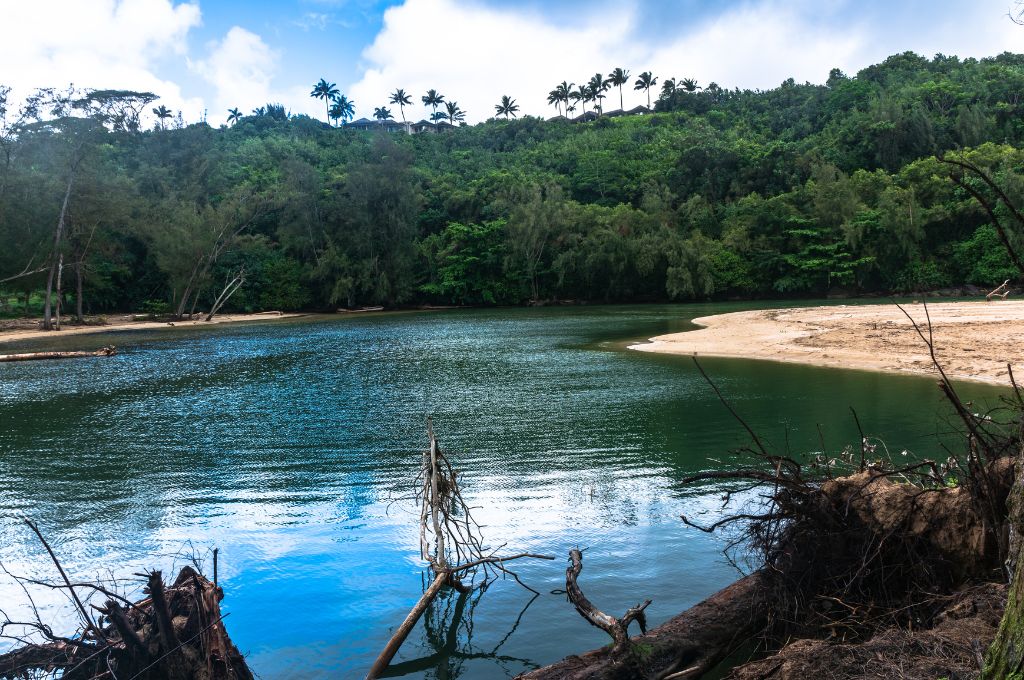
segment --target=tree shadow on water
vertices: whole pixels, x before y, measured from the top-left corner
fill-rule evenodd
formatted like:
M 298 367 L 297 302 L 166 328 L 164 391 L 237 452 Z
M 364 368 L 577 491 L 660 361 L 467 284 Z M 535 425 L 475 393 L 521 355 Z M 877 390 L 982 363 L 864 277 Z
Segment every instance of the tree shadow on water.
M 418 658 L 391 664 L 381 676 L 387 678 L 400 677 L 416 673 L 425 673 L 436 680 L 455 680 L 463 675 L 467 661 L 490 661 L 504 670 L 504 675 L 511 676 L 524 671 L 539 668 L 539 664 L 527 659 L 501 654 L 500 650 L 518 628 L 525 613 L 540 594 L 535 594 L 526 602 L 508 631 L 497 644 L 488 650 L 478 648 L 473 644 L 474 626 L 474 612 L 489 584 L 485 584 L 471 591 L 460 593 L 454 589 L 448 589 L 429 605 L 423 616 L 424 641 L 433 653 Z

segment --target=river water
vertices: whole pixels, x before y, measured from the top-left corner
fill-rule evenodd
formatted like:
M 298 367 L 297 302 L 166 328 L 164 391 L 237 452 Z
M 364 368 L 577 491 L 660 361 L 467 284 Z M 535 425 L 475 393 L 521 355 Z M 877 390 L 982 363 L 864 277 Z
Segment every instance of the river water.
M 685 527 L 679 514 L 708 522 L 720 516 L 719 489 L 678 487 L 677 480 L 694 471 L 724 467 L 746 437 L 687 359 L 624 351 L 626 342 L 693 327 L 687 319 L 752 305 L 676 305 L 380 314 L 165 332 L 132 332 L 65 338 L 48 344 L 86 348 L 116 342 L 121 352 L 113 358 L 0 365 L 0 560 L 9 571 L 53 580 L 52 566 L 19 517 L 36 519 L 75 578 L 133 578 L 131 573 L 154 567 L 170 572 L 194 556 L 210 568 L 209 550 L 217 548 L 228 630 L 261 678 L 359 678 L 422 591 L 415 509 L 407 499 L 425 442 L 426 417 L 431 415 L 438 438 L 454 459 L 489 544 L 558 556 L 554 562 L 521 563 L 516 571 L 540 596 L 500 580 L 480 596 L 441 598 L 403 647 L 391 671 L 408 678 L 502 678 L 608 642 L 603 633 L 584 623 L 561 594 L 567 550 L 586 547 L 581 587 L 598 606 L 616 615 L 650 597 L 649 620 L 655 625 L 734 580 L 738 573 L 721 554 L 723 539 Z M 939 443 L 950 429 L 950 413 L 931 379 L 750 361 L 707 359 L 702 363 L 727 397 L 760 434 L 781 450 L 836 452 L 859 438 L 848 407 L 855 408 L 866 431 L 884 440 L 895 456 L 944 456 Z M 59 625 L 68 614 L 58 593 L 35 592 L 43 616 Z M 0 576 L 0 607 L 17 613 L 25 598 L 8 577 Z M 994 404 L 1000 390 L 976 385 L 962 387 L 970 398 Z

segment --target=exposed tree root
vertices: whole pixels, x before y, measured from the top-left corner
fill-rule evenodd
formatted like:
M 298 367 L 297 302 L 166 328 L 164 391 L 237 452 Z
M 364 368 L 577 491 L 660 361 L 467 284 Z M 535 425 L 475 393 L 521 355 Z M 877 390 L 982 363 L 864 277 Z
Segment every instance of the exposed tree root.
M 253 676 L 240 653 L 231 641 L 224 626 L 219 604 L 223 597 L 222 590 L 191 567 L 184 567 L 171 585 L 165 585 L 158 570 L 147 574 L 147 598 L 133 603 L 97 585 L 64 583 L 52 586 L 66 589 L 80 605 L 84 622 L 80 634 L 70 637 L 58 637 L 43 622 L 4 622 L 0 627 L 0 636 L 23 641 L 21 646 L 0 656 L 0 680 L 52 677 L 74 680 L 252 680 Z M 90 604 L 90 609 L 100 613 L 98 619 L 83 606 L 75 593 L 76 589 L 105 594 L 108 598 L 102 608 Z
M 939 678 L 957 678 L 964 680 L 977 677 L 979 672 L 979 656 L 995 635 L 1005 605 L 1007 588 L 1004 584 L 986 583 L 957 593 L 950 604 L 935 619 L 934 625 L 926 629 L 892 626 L 881 629 L 868 640 L 857 643 L 845 643 L 835 639 L 803 639 L 793 642 L 767 658 L 738 667 L 728 676 L 729 680 L 804 680 L 810 678 L 900 678 L 906 680 L 935 680 Z

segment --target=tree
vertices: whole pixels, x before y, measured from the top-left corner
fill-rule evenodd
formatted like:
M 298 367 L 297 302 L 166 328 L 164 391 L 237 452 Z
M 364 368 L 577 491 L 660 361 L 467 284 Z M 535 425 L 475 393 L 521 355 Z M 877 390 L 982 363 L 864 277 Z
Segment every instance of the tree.
M 685 78 L 680 81 L 679 87 L 689 93 L 693 93 L 698 90 L 702 89 L 697 83 L 697 81 L 689 78 Z
M 268 102 L 263 109 L 264 115 L 275 120 L 284 122 L 290 119 L 290 114 L 284 105 L 280 103 L 274 103 Z
M 329 115 L 335 120 L 340 120 L 343 125 L 354 117 L 354 102 L 350 100 L 344 94 L 340 94 L 333 102 L 329 111 Z
M 325 104 L 325 110 L 327 114 L 329 123 L 330 118 L 329 109 L 331 101 L 337 97 L 339 93 L 336 84 L 327 82 L 323 77 L 314 86 L 310 94 L 311 97 L 324 100 Z
M 643 90 L 647 93 L 648 109 L 651 109 L 650 94 L 650 89 L 656 85 L 658 80 L 650 71 L 644 71 L 634 83 L 634 90 Z
M 64 245 L 68 223 L 68 211 L 78 173 L 85 159 L 94 153 L 103 140 L 106 128 L 120 132 L 133 132 L 139 129 L 138 119 L 143 107 L 155 99 L 155 95 L 125 90 L 90 90 L 83 95 L 70 88 L 62 94 L 52 90 L 41 90 L 37 102 L 49 117 L 41 118 L 39 109 L 35 111 L 36 122 L 22 128 L 24 132 L 38 132 L 51 137 L 57 144 L 63 161 L 65 178 L 63 195 L 53 236 L 46 287 L 42 329 L 53 330 L 54 287 L 59 281 L 63 265 Z M 78 111 L 85 113 L 82 117 L 71 115 Z
M 432 106 L 433 113 L 436 113 L 438 107 L 445 102 L 445 97 L 433 89 L 430 89 L 421 99 L 425 106 Z
M 161 130 L 165 129 L 164 121 L 174 116 L 172 113 L 165 105 L 161 105 L 152 109 L 152 112 L 158 119 Z
M 585 119 L 586 113 L 586 104 L 592 100 L 591 90 L 588 84 L 582 84 L 577 87 L 578 88 L 570 93 L 570 98 L 577 102 L 581 103 L 583 107 L 583 111 L 582 114 Z
M 518 281 L 506 274 L 503 267 L 503 262 L 507 255 L 505 230 L 506 220 L 496 220 L 477 224 L 449 223 L 442 232 L 431 235 L 424 240 L 423 247 L 424 253 L 431 263 L 434 274 L 429 282 L 420 287 L 423 292 L 440 297 L 443 302 L 457 304 L 507 304 L 517 302 L 516 291 Z
M 445 103 L 447 113 L 447 117 L 450 123 L 454 125 L 458 122 L 464 122 L 466 113 L 458 105 L 455 101 Z
M 571 98 L 572 88 L 575 86 L 563 80 L 553 91 L 566 109 L 566 116 L 568 112 L 569 102 Z
M 390 110 L 385 107 L 378 107 L 374 109 L 374 116 L 382 125 L 384 121 L 393 119 L 393 115 Z
M 412 101 L 410 96 L 405 93 L 404 89 L 397 89 L 391 96 L 388 103 L 399 105 L 402 117 L 402 121 L 405 122 L 404 113 L 404 105 L 411 105 Z
M 373 142 L 369 161 L 352 166 L 345 180 L 335 228 L 329 235 L 329 246 L 325 258 L 335 269 L 329 276 L 343 285 L 335 285 L 331 293 L 335 301 L 345 300 L 351 307 L 361 300 L 373 304 L 393 304 L 405 301 L 414 292 L 415 276 L 417 218 L 421 203 L 419 183 L 412 167 L 413 156 L 393 141 L 390 135 L 377 135 Z
M 230 124 L 234 124 L 241 120 L 242 116 L 241 111 L 237 108 L 232 108 L 228 110 L 229 114 L 227 121 Z
M 556 89 L 549 92 L 547 98 L 547 103 L 550 105 L 555 105 L 559 116 L 563 115 L 561 109 L 562 100 L 561 95 L 557 89 Z
M 620 91 L 620 109 L 624 110 L 622 86 L 628 82 L 630 72 L 620 67 L 616 67 L 609 76 L 608 81 L 610 85 L 618 87 Z
M 668 99 L 677 91 L 677 84 L 675 78 L 668 78 L 663 81 L 661 93 L 661 98 Z
M 511 208 L 507 225 L 508 268 L 519 271 L 529 283 L 529 299 L 535 303 L 540 300 L 541 290 L 540 282 L 544 260 L 550 256 L 549 249 L 557 228 L 568 221 L 568 210 L 561 187 L 553 184 L 533 185 L 512 189 L 503 200 Z
M 141 115 L 146 106 L 158 98 L 155 94 L 148 92 L 140 92 L 128 90 L 87 90 L 70 102 L 73 109 L 83 111 L 87 115 L 101 121 L 103 125 L 116 132 L 138 133 L 141 129 L 140 120 Z
M 601 101 L 605 97 L 605 93 L 610 87 L 610 81 L 604 78 L 603 74 L 597 73 L 588 81 L 588 87 L 592 101 L 597 101 L 598 116 L 603 113 L 603 107 Z
M 218 258 L 237 245 L 241 235 L 249 229 L 271 209 L 271 200 L 267 195 L 257 192 L 252 186 L 241 185 L 230 189 L 218 202 L 201 205 L 175 197 L 170 198 L 154 208 L 150 237 L 157 265 L 166 273 L 174 289 L 176 301 L 175 315 L 179 318 L 186 316 L 186 308 L 190 319 Z
M 499 104 L 495 105 L 495 110 L 498 115 L 504 115 L 508 121 L 509 116 L 516 117 L 516 113 L 519 111 L 519 107 L 512 98 L 507 95 L 503 95 Z

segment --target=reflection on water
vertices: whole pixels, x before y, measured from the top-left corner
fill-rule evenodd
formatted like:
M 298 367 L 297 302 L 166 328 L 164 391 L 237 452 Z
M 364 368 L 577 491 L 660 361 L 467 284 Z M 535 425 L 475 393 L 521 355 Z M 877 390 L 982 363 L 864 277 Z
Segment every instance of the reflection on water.
M 481 649 L 474 644 L 474 618 L 476 610 L 489 586 L 485 584 L 471 592 L 460 593 L 450 589 L 438 596 L 427 608 L 421 620 L 424 640 L 431 653 L 421 657 L 391 664 L 382 677 L 404 677 L 416 673 L 426 673 L 438 678 L 461 678 L 464 664 L 468 661 L 482 660 L 495 664 L 509 675 L 514 675 L 526 669 L 534 669 L 540 666 L 529 659 L 512 657 L 501 653 L 502 648 L 518 629 L 528 608 L 541 596 L 537 592 L 528 599 L 503 637 L 492 647 Z M 420 590 L 425 591 L 428 584 L 424 578 Z
M 723 305 L 478 311 L 386 315 L 160 333 L 119 333 L 117 357 L 61 363 L 0 365 L 0 559 L 12 571 L 48 576 L 49 565 L 16 516 L 27 513 L 40 523 L 75 576 L 128 575 L 147 567 L 164 567 L 191 540 L 199 550 L 219 546 L 230 632 L 263 679 L 359 677 L 422 592 L 415 507 L 396 498 L 396 485 L 413 482 L 425 438 L 425 418 L 433 414 L 437 435 L 463 473 L 464 490 L 492 544 L 507 543 L 507 550 L 556 554 L 559 561 L 520 565 L 520 577 L 543 594 L 537 598 L 511 581 L 497 581 L 481 596 L 446 595 L 402 648 L 395 667 L 411 678 L 501 678 L 607 642 L 554 591 L 564 586 L 563 556 L 574 546 L 589 548 L 581 585 L 597 605 L 615 614 L 649 596 L 652 626 L 708 595 L 737 576 L 720 555 L 721 540 L 682 526 L 680 513 L 702 522 L 722 512 L 714 489 L 677 489 L 678 478 L 714 466 L 745 437 L 686 359 L 621 351 L 622 342 L 688 328 L 686 319 L 739 307 Z M 858 438 L 847 407 L 854 406 L 867 430 L 917 455 L 938 455 L 946 410 L 932 380 L 758 362 L 707 359 L 704 365 L 733 404 L 765 438 L 795 451 L 819 451 L 818 423 L 832 452 Z M 109 335 L 60 340 L 79 347 L 111 343 Z M 0 580 L 0 606 L 11 607 L 21 594 Z M 39 603 L 52 616 L 61 596 L 47 593 Z M 998 391 L 973 385 L 967 395 L 992 398 Z

